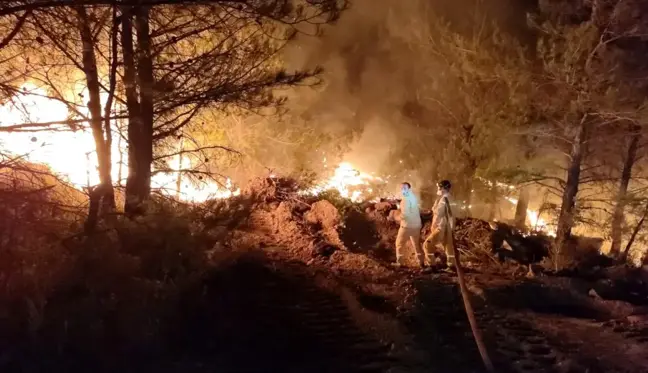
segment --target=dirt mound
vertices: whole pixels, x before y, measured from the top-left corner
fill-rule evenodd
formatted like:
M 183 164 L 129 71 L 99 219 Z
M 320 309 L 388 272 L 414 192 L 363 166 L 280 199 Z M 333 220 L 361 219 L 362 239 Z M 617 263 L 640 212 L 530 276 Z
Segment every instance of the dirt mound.
M 295 180 L 286 178 L 261 178 L 252 181 L 239 196 L 240 204 L 247 206 L 245 216 L 241 214 L 234 224 L 230 224 L 230 246 L 242 249 L 265 247 L 282 247 L 290 251 L 292 256 L 308 261 L 314 257 L 329 256 L 336 250 L 345 248 L 338 234 L 338 230 L 341 223 L 341 217 L 336 207 L 328 201 L 319 201 L 314 197 L 300 195 L 299 191 L 301 187 Z
M 337 250 L 365 255 L 384 264 L 394 260 L 394 244 L 399 227 L 397 203 L 388 201 L 360 204 L 339 210 L 332 202 L 298 194 L 299 184 L 289 179 L 257 179 L 242 192 L 242 198 L 251 201 L 249 214 L 243 222 L 234 228 L 235 245 L 239 247 L 284 246 L 304 259 L 323 256 L 327 257 Z M 456 235 L 457 248 L 466 254 L 466 260 L 483 263 L 491 261 L 492 231 L 486 222 L 475 219 L 460 219 L 457 224 Z M 432 216 L 429 212 L 422 212 L 423 226 L 422 237 L 429 235 Z
M 374 203 L 355 204 L 347 203 L 341 205 L 339 200 L 326 200 L 326 193 L 319 198 L 315 196 L 306 196 L 299 192 L 301 187 L 297 181 L 285 178 L 265 178 L 254 180 L 239 197 L 248 207 L 247 215 L 239 212 L 236 224 L 229 224 L 233 246 L 240 248 L 279 246 L 287 248 L 295 255 L 307 261 L 314 258 L 329 257 L 338 250 L 343 250 L 344 255 L 352 253 L 364 255 L 370 259 L 386 264 L 394 260 L 394 245 L 399 227 L 397 201 L 382 201 Z M 497 267 L 501 266 L 493 250 L 502 244 L 504 237 L 512 242 L 513 233 L 503 229 L 490 227 L 488 222 L 471 218 L 457 219 L 455 234 L 455 244 L 467 265 Z M 422 240 L 430 233 L 432 214 L 428 211 L 422 211 Z M 520 246 L 525 246 L 529 238 L 516 237 Z M 431 248 L 442 254 L 441 248 Z M 414 257 L 413 252 L 408 257 Z
M 325 241 L 339 249 L 344 249 L 345 245 L 341 240 L 338 231 L 341 221 L 341 217 L 339 211 L 333 204 L 325 200 L 314 202 L 310 207 L 310 210 L 306 211 L 303 216 L 306 222 L 310 224 L 312 229 L 320 233 L 321 237 L 323 237 Z
M 336 207 L 328 201 L 322 200 L 312 204 L 310 210 L 304 214 L 306 221 L 312 224 L 319 224 L 325 229 L 335 228 L 339 225 L 341 218 L 339 213 Z
M 345 244 L 355 252 L 361 252 L 380 260 L 393 260 L 395 242 L 399 227 L 399 211 L 396 204 L 383 201 L 368 207 L 363 211 L 356 209 L 347 214 L 345 222 L 345 228 L 342 235 Z M 457 225 L 455 231 L 455 245 L 464 254 L 466 260 L 475 262 L 484 263 L 492 262 L 493 232 L 488 222 L 476 219 L 467 218 L 457 220 Z M 422 211 L 422 240 L 429 235 L 432 217 L 431 213 L 427 211 Z
M 294 197 L 300 189 L 300 184 L 295 179 L 287 178 L 258 178 L 252 180 L 242 192 L 241 195 L 260 202 L 267 202 L 280 201 Z
M 368 209 L 364 212 L 357 209 L 352 209 L 346 214 L 344 225 L 341 236 L 346 246 L 353 252 L 365 254 L 383 261 L 389 261 L 393 260 L 394 252 L 394 242 L 398 229 L 398 224 L 392 221 L 388 218 L 389 210 Z
M 296 255 L 301 256 L 307 255 L 306 251 L 312 250 L 316 240 L 316 235 L 312 233 L 305 223 L 295 202 L 287 201 L 266 204 L 258 204 L 249 213 L 247 219 L 239 222 L 233 230 L 230 245 L 241 249 L 261 247 L 278 246 L 285 247 Z

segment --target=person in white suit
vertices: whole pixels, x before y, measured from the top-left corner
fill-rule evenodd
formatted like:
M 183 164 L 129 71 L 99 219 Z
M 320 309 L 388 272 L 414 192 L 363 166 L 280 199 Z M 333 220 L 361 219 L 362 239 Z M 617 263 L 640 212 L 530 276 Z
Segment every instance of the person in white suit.
M 395 266 L 402 266 L 403 250 L 408 241 L 410 241 L 416 253 L 417 258 L 422 268 L 425 264 L 424 259 L 424 252 L 421 246 L 420 239 L 421 229 L 422 225 L 418 200 L 413 191 L 410 182 L 403 182 L 401 185 L 401 191 L 402 197 L 399 208 L 400 210 L 400 226 L 396 240 L 396 259 Z

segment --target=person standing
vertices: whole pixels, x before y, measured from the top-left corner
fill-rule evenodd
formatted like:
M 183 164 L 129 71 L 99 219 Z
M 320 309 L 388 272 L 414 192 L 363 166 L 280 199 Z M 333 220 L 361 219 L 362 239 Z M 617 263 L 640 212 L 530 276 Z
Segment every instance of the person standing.
M 437 193 L 438 197 L 433 206 L 433 220 L 431 226 L 431 232 L 424 242 L 423 247 L 427 256 L 429 263 L 434 263 L 433 252 L 428 249 L 428 243 L 435 247 L 441 244 L 446 254 L 448 267 L 454 266 L 456 259 L 448 247 L 455 224 L 455 220 L 452 213 L 451 204 L 451 194 L 450 196 L 451 184 L 449 180 L 442 180 L 437 185 L 438 189 Z
M 402 198 L 399 206 L 401 215 L 400 226 L 396 240 L 396 259 L 395 266 L 402 266 L 402 262 L 403 250 L 408 241 L 410 241 L 416 253 L 417 258 L 422 268 L 425 265 L 423 252 L 420 241 L 420 234 L 422 225 L 418 200 L 414 194 L 410 182 L 402 182 L 401 189 Z

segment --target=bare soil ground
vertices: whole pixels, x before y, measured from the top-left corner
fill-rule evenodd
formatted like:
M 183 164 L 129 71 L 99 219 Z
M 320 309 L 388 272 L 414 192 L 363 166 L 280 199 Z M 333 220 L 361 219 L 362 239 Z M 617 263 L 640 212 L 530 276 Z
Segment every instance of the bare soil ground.
M 270 339 L 260 343 L 260 352 L 251 352 L 249 343 L 240 342 L 240 353 L 249 356 L 265 356 L 268 361 L 282 361 L 274 368 L 257 358 L 249 360 L 257 367 L 237 371 L 267 372 L 271 371 L 482 372 L 483 366 L 470 331 L 454 274 L 426 273 L 413 269 L 393 269 L 388 265 L 393 259 L 393 244 L 398 227 L 394 219 L 394 205 L 387 202 L 349 207 L 337 207 L 327 201 L 307 201 L 295 199 L 281 187 L 281 180 L 266 180 L 248 190 L 246 195 L 263 196 L 263 201 L 255 204 L 245 224 L 235 225 L 231 235 L 233 245 L 250 253 L 243 262 L 251 272 L 246 276 L 232 266 L 232 279 L 222 289 L 236 294 L 247 306 L 233 306 L 234 314 L 212 320 L 239 320 L 240 325 L 232 329 L 235 334 L 243 330 L 253 336 L 260 330 Z M 629 272 L 622 269 L 615 277 L 599 267 L 604 261 L 593 255 L 579 257 L 572 270 L 559 276 L 549 273 L 527 280 L 517 264 L 497 261 L 491 249 L 501 241 L 501 231 L 494 232 L 485 221 L 466 219 L 459 222 L 454 236 L 468 271 L 467 276 L 479 322 L 498 372 L 648 372 L 647 318 L 648 290 L 645 281 L 629 280 Z M 523 239 L 524 249 L 541 251 L 546 242 L 540 236 Z M 424 214 L 424 236 L 432 216 Z M 233 359 L 231 364 L 235 372 L 241 360 Z M 282 280 L 270 280 L 273 275 Z
M 342 372 L 422 372 L 458 373 L 485 372 L 468 324 L 455 274 L 438 272 L 427 273 L 411 268 L 394 269 L 388 264 L 394 259 L 392 245 L 398 226 L 388 205 L 336 206 L 332 202 L 296 198 L 294 185 L 282 186 L 282 180 L 266 180 L 244 192 L 240 200 L 223 201 L 209 209 L 216 212 L 204 222 L 204 228 L 218 237 L 218 243 L 210 253 L 212 267 L 200 280 L 181 290 L 174 308 L 158 321 L 164 335 L 125 342 L 119 339 L 98 341 L 96 346 L 72 342 L 75 337 L 45 346 L 35 346 L 33 341 L 22 341 L 31 347 L 12 346 L 12 353 L 0 353 L 2 372 L 41 372 L 46 366 L 50 371 L 73 372 Z M 485 221 L 463 220 L 457 230 L 457 244 L 467 268 L 467 280 L 478 321 L 497 372 L 620 372 L 635 373 L 648 372 L 648 290 L 644 281 L 626 269 L 600 268 L 590 264 L 559 274 L 539 273 L 529 280 L 515 263 L 499 263 L 489 250 L 496 238 Z M 83 306 L 59 300 L 61 313 L 74 320 L 69 313 Z M 107 330 L 121 321 L 113 320 L 108 306 L 101 306 Z
M 197 371 L 252 372 L 480 372 L 484 370 L 469 328 L 454 276 L 450 274 L 426 274 L 405 270 L 396 272 L 387 269 L 372 282 L 365 277 L 352 276 L 315 263 L 306 264 L 286 257 L 284 248 L 274 247 L 260 252 L 246 254 L 227 267 L 216 271 L 204 284 L 201 302 L 186 309 L 172 347 L 167 355 L 173 362 L 157 368 L 165 371 L 176 364 L 176 371 L 187 371 L 189 364 Z M 555 293 L 547 290 L 550 280 L 507 280 L 488 274 L 471 273 L 469 277 L 479 323 L 484 332 L 489 351 L 499 372 L 646 372 L 648 367 L 648 323 L 630 318 L 618 318 L 616 309 L 589 298 L 567 298 L 557 284 Z M 519 291 L 527 295 L 521 298 L 515 296 Z

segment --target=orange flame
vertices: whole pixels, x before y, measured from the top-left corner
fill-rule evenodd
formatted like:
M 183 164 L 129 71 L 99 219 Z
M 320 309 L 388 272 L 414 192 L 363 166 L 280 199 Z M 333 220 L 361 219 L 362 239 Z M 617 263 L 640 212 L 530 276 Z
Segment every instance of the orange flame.
M 373 191 L 371 187 L 371 183 L 384 182 L 382 179 L 360 171 L 356 169 L 348 162 L 341 162 L 336 169 L 332 177 L 320 183 L 314 187 L 303 193 L 317 195 L 328 190 L 337 190 L 343 198 L 347 198 L 354 202 L 358 202 L 366 200 Z M 325 157 L 324 162 L 327 162 Z
M 36 133 L 14 132 L 0 132 L 0 145 L 8 152 L 17 156 L 23 156 L 26 161 L 48 165 L 58 175 L 78 188 L 99 184 L 95 146 L 93 137 L 89 129 L 84 128 L 74 131 L 44 131 Z M 48 98 L 45 90 L 32 84 L 25 84 L 20 90 L 26 93 L 15 98 L 15 105 L 7 104 L 0 106 L 0 126 L 8 126 L 23 123 L 31 123 L 64 121 L 69 115 L 68 107 L 63 102 Z M 240 193 L 239 189 L 233 190 L 229 178 L 225 189 L 210 180 L 195 186 L 184 174 L 181 178 L 182 187 L 178 196 L 182 201 L 199 202 L 215 198 L 227 198 Z M 156 173 L 151 180 L 152 187 L 160 189 L 163 193 L 173 196 L 177 195 L 177 170 L 190 168 L 189 159 L 184 158 L 181 166 L 178 157 L 169 161 L 169 169 L 176 171 L 169 173 Z M 113 161 L 112 174 L 113 180 L 118 180 L 119 163 L 117 155 L 126 153 L 125 146 L 120 148 L 117 142 L 113 142 Z M 127 169 L 127 164 L 123 164 L 122 168 Z M 177 168 L 171 165 L 177 164 Z

